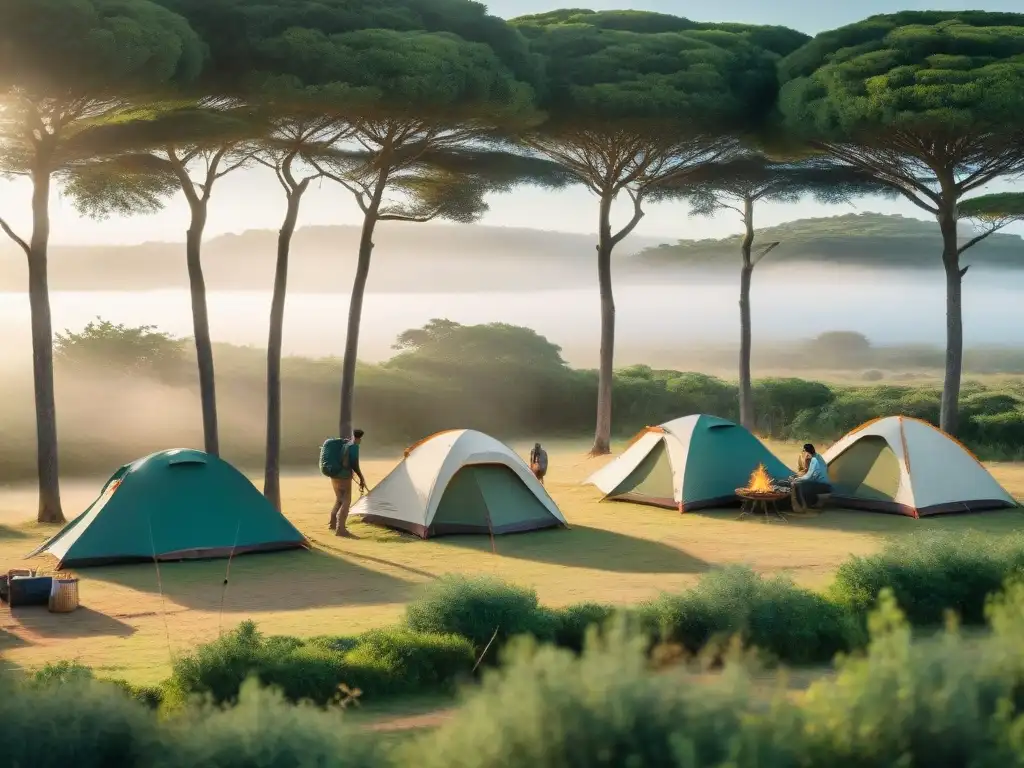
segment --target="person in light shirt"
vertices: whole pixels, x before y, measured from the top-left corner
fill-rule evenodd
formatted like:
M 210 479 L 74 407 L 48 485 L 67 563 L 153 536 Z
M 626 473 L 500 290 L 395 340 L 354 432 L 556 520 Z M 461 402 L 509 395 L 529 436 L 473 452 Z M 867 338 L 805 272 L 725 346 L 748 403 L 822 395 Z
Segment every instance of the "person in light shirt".
M 791 481 L 793 509 L 798 512 L 817 505 L 821 494 L 831 493 L 832 487 L 826 463 L 813 444 L 808 443 L 803 446 L 803 457 L 806 461 L 806 471 L 795 477 Z

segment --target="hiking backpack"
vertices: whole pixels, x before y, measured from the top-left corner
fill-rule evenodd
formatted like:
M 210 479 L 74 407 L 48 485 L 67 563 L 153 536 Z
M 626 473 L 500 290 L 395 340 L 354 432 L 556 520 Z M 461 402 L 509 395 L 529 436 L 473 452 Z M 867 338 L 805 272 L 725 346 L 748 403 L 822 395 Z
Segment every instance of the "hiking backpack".
M 342 471 L 347 465 L 349 440 L 345 438 L 328 438 L 321 447 L 319 461 L 320 470 L 322 475 L 332 478 L 339 477 Z

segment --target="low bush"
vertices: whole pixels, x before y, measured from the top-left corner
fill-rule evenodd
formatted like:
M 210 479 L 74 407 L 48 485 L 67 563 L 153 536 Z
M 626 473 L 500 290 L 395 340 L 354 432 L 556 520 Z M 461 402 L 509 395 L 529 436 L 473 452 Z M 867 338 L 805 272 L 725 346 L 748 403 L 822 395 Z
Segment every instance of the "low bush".
M 487 660 L 496 658 L 494 652 L 510 638 L 519 635 L 531 635 L 540 640 L 552 640 L 555 632 L 555 621 L 551 614 L 539 609 L 537 596 L 534 590 L 512 585 L 491 577 L 469 577 L 461 575 L 446 575 L 423 588 L 420 595 L 406 606 L 405 623 L 413 631 L 437 634 L 453 634 L 468 638 L 478 654 L 482 653 L 493 637 L 495 641 Z
M 150 758 L 158 753 L 159 736 L 153 714 L 110 686 L 91 679 L 91 675 L 77 673 L 70 676 L 48 675 L 46 680 L 30 680 L 27 686 L 13 681 L 0 681 L 0 711 L 0 764 L 5 768 L 113 768 L 151 765 Z M 53 667 L 75 668 L 81 665 L 67 663 Z
M 458 681 L 470 677 L 475 661 L 474 647 L 468 639 L 454 634 L 436 634 L 418 633 L 401 628 L 372 631 L 360 636 L 358 644 L 344 655 L 345 665 L 354 673 L 353 682 L 361 689 L 375 691 L 359 678 L 358 672 L 368 669 L 384 671 L 388 683 L 387 687 L 379 690 L 380 693 L 398 693 L 405 694 L 435 691 L 450 691 Z
M 551 610 L 551 622 L 554 628 L 553 639 L 555 645 L 579 652 L 583 651 L 587 631 L 591 626 L 602 627 L 616 614 L 616 609 L 610 606 L 594 603 L 582 603 L 568 606 L 563 608 Z
M 707 573 L 693 589 L 679 594 L 666 594 L 638 608 L 642 626 L 655 629 L 660 642 L 679 645 L 694 654 L 704 651 L 724 650 L 728 641 L 734 637 L 779 659 L 797 664 L 830 661 L 837 652 L 848 650 L 857 644 L 856 624 L 841 606 L 816 593 L 798 587 L 784 577 L 765 579 L 746 568 L 731 567 Z
M 275 767 L 385 768 L 386 758 L 377 745 L 373 734 L 358 733 L 343 722 L 343 716 L 336 710 L 321 710 L 308 705 L 291 705 L 280 692 L 262 690 L 251 680 L 239 692 L 237 706 L 225 709 L 207 705 L 190 711 L 164 725 L 162 734 L 165 747 L 161 755 L 146 765 L 155 768 L 233 768 Z
M 188 696 L 202 696 L 217 704 L 234 702 L 247 678 L 251 677 L 280 691 L 290 702 L 306 701 L 323 706 L 339 698 L 341 686 L 361 690 L 361 695 L 369 700 L 387 696 L 449 690 L 459 680 L 469 675 L 474 666 L 474 650 L 470 640 L 455 635 L 418 633 L 403 627 L 372 631 L 353 638 L 321 637 L 308 641 L 287 637 L 263 637 L 252 622 L 243 622 L 237 629 L 181 658 L 175 663 L 172 676 L 163 697 L 168 708 L 180 708 Z
M 757 688 L 747 667 L 731 661 L 724 674 L 711 682 L 695 679 L 686 673 L 652 674 L 644 659 L 644 641 L 617 636 L 589 646 L 581 657 L 556 648 L 524 649 L 502 670 L 489 673 L 482 687 L 453 718 L 434 732 L 398 749 L 403 762 L 429 768 L 521 768 L 601 765 L 738 768 L 799 768 L 809 766 L 836 766 L 842 768 L 1020 766 L 1024 761 L 1020 735 L 1024 720 L 1024 644 L 1024 589 L 1014 588 L 991 610 L 992 635 L 979 643 L 966 641 L 952 629 L 940 641 L 913 642 L 907 623 L 888 592 L 871 620 L 871 640 L 864 657 L 844 659 L 835 678 L 821 678 L 802 699 Z
M 1024 571 L 1024 536 L 1017 535 L 998 538 L 970 532 L 954 534 L 916 534 L 891 542 L 877 555 L 851 558 L 839 567 L 829 593 L 832 598 L 863 620 L 874 606 L 881 590 L 889 588 L 913 625 L 933 625 L 942 623 L 946 610 L 953 610 L 965 624 L 983 623 L 986 599 L 999 591 L 1007 580 Z

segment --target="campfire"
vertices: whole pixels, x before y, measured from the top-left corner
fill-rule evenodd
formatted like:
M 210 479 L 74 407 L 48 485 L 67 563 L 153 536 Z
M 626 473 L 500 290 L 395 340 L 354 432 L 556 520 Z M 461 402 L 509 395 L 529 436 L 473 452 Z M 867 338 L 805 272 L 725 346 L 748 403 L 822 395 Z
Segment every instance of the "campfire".
M 759 464 L 755 470 L 751 473 L 747 486 L 737 489 L 737 493 L 743 495 L 751 497 L 760 496 L 773 496 L 777 495 L 772 477 L 767 472 L 763 464 Z

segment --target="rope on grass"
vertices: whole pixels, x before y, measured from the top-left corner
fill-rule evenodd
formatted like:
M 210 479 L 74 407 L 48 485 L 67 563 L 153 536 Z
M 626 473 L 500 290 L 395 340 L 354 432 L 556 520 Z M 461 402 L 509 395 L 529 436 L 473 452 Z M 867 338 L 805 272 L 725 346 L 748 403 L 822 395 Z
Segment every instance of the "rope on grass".
M 241 517 L 241 513 L 239 513 L 236 525 L 236 530 L 234 539 L 227 563 L 226 568 L 225 575 L 222 586 L 222 592 L 220 604 L 219 618 L 218 637 L 222 637 L 223 633 L 223 617 L 226 594 L 229 582 L 230 567 L 236 550 L 240 531 Z
M 155 540 L 153 532 L 151 512 L 147 512 L 147 520 L 152 556 L 155 568 L 158 586 L 158 590 L 160 599 L 160 611 L 164 626 L 165 632 L 165 638 L 172 667 L 175 661 L 175 657 L 171 643 L 165 605 L 165 598 L 162 583 L 161 571 L 155 545 Z

